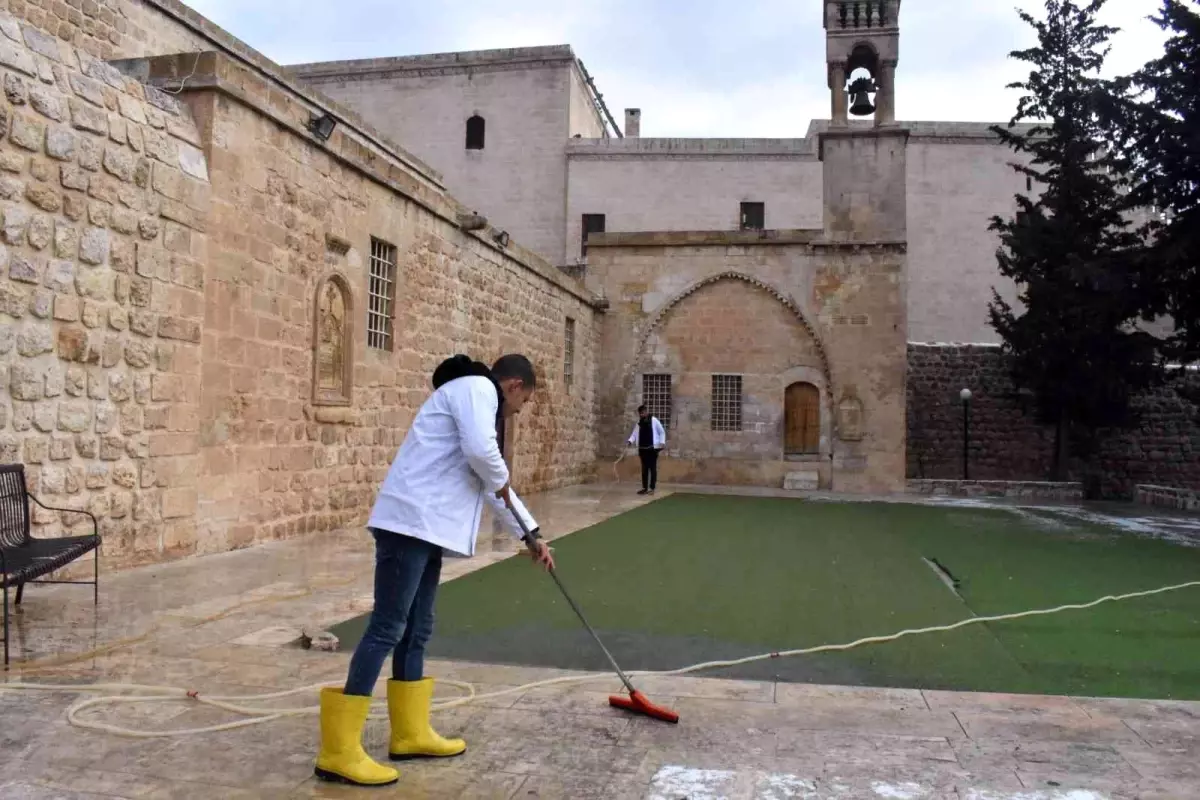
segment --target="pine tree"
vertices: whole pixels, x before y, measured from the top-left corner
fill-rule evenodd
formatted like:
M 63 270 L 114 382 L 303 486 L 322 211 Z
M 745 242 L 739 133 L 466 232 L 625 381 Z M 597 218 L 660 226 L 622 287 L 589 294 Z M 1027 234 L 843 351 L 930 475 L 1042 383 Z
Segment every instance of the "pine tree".
M 1055 426 L 1057 443 L 1052 477 L 1064 479 L 1071 453 L 1087 458 L 1093 455 L 1102 430 L 1136 424 L 1131 397 L 1160 380 L 1158 340 L 1136 328 L 1145 311 L 1148 290 L 1142 262 L 1135 256 L 1142 239 L 1124 215 L 1126 177 L 1121 153 L 1102 144 L 1108 140 L 1105 123 L 1118 99 L 1117 87 L 1099 77 L 1115 29 L 1097 24 L 1096 17 L 1107 0 L 1045 0 L 1046 18 L 1042 21 L 1023 11 L 1019 16 L 1037 32 L 1038 45 L 1010 55 L 1033 66 L 1026 81 L 1009 85 L 1024 91 L 1010 125 L 991 128 L 1021 159 L 1011 166 L 1043 190 L 1037 198 L 1017 194 L 1018 213 L 1010 219 L 994 217 L 989 228 L 999 233 L 1001 245 L 997 252 L 1000 273 L 1016 283 L 1021 310 L 1015 309 L 995 291 L 989 308 L 991 323 L 1002 338 L 1016 385 L 1034 392 L 1038 421 Z
M 1119 105 L 1116 131 L 1127 141 L 1134 184 L 1128 198 L 1130 207 L 1155 209 L 1147 224 L 1147 270 L 1159 279 L 1161 309 L 1175 322 L 1170 354 L 1184 364 L 1200 361 L 1200 4 L 1178 0 L 1161 0 L 1161 11 L 1151 19 L 1169 34 L 1162 56 L 1148 63 L 1142 70 L 1119 82 L 1122 92 L 1130 91 L 1133 101 Z

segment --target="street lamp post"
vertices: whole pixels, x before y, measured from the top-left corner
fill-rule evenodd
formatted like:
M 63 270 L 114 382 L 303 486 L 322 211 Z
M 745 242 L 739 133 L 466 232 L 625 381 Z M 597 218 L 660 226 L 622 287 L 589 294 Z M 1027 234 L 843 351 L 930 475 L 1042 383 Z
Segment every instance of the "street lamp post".
M 969 431 L 970 409 L 970 402 L 972 398 L 972 392 L 967 388 L 963 388 L 960 392 L 960 398 L 962 402 L 963 410 L 963 440 L 962 465 L 963 481 L 969 480 Z

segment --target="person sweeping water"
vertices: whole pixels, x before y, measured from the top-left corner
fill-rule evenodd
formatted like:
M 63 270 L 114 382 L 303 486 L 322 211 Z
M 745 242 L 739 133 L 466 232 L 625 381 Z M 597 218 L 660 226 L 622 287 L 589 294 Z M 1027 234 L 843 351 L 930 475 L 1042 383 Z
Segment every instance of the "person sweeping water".
M 367 628 L 352 657 L 344 688 L 323 688 L 320 697 L 320 748 L 314 773 L 324 780 L 377 787 L 397 782 L 400 772 L 373 760 L 362 747 L 362 735 L 375 685 L 389 653 L 392 657 L 392 677 L 386 685 L 390 727 L 389 760 L 457 756 L 467 749 L 463 739 L 444 739 L 429 725 L 434 682 L 423 674 L 425 648 L 433 630 L 435 598 L 444 554 L 453 557 L 474 556 L 483 503 L 490 504 L 516 538 L 524 542 L 537 562 L 550 571 L 555 566 L 549 547 L 540 537 L 538 525 L 509 485 L 510 475 L 502 455 L 505 420 L 518 413 L 536 388 L 536 376 L 530 360 L 522 355 L 504 355 L 490 368 L 461 354 L 442 362 L 433 374 L 434 391 L 418 411 L 380 489 L 367 525 L 375 541 L 374 605 Z M 511 513 L 519 514 L 527 535 Z

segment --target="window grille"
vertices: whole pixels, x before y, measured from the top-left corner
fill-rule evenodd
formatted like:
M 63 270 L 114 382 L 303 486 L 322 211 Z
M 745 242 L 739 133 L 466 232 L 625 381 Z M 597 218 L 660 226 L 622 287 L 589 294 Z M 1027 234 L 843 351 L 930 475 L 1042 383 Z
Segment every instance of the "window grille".
M 712 431 L 742 431 L 742 375 L 712 375 L 711 427 Z
M 392 350 L 394 337 L 393 329 L 396 274 L 396 247 L 372 237 L 369 271 L 369 298 L 367 325 L 368 346 L 375 349 Z

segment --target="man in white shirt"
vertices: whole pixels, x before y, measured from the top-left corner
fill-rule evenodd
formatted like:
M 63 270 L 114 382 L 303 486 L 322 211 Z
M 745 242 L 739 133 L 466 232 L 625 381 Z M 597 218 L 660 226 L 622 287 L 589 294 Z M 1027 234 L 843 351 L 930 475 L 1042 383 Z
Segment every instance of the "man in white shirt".
M 628 446 L 637 446 L 642 468 L 642 489 L 638 494 L 643 495 L 655 492 L 657 479 L 657 462 L 660 451 L 665 447 L 666 441 L 665 428 L 657 418 L 649 414 L 646 405 L 640 405 L 638 409 L 639 419 L 627 441 Z
M 509 486 L 509 472 L 502 455 L 504 420 L 519 412 L 537 386 L 532 363 L 524 355 L 504 355 L 491 368 L 460 355 L 444 361 L 433 374 L 434 391 L 419 410 L 384 480 L 367 525 L 376 541 L 375 602 L 368 627 L 354 653 L 344 689 L 326 688 L 321 691 L 321 747 L 315 771 L 322 779 L 359 785 L 387 785 L 398 780 L 399 771 L 375 762 L 362 748 L 361 737 L 376 682 L 389 653 L 393 659 L 393 676 L 386 686 L 391 727 L 389 759 L 459 756 L 467 748 L 462 739 L 444 740 L 428 724 L 434 683 L 423 675 L 425 646 L 433 630 L 433 610 L 443 556 L 466 557 L 474 555 L 483 502 L 487 501 L 516 538 L 525 542 L 537 562 L 551 570 L 554 563 L 547 544 L 539 536 L 537 523 Z M 511 512 L 520 514 L 530 534 L 526 537 Z

